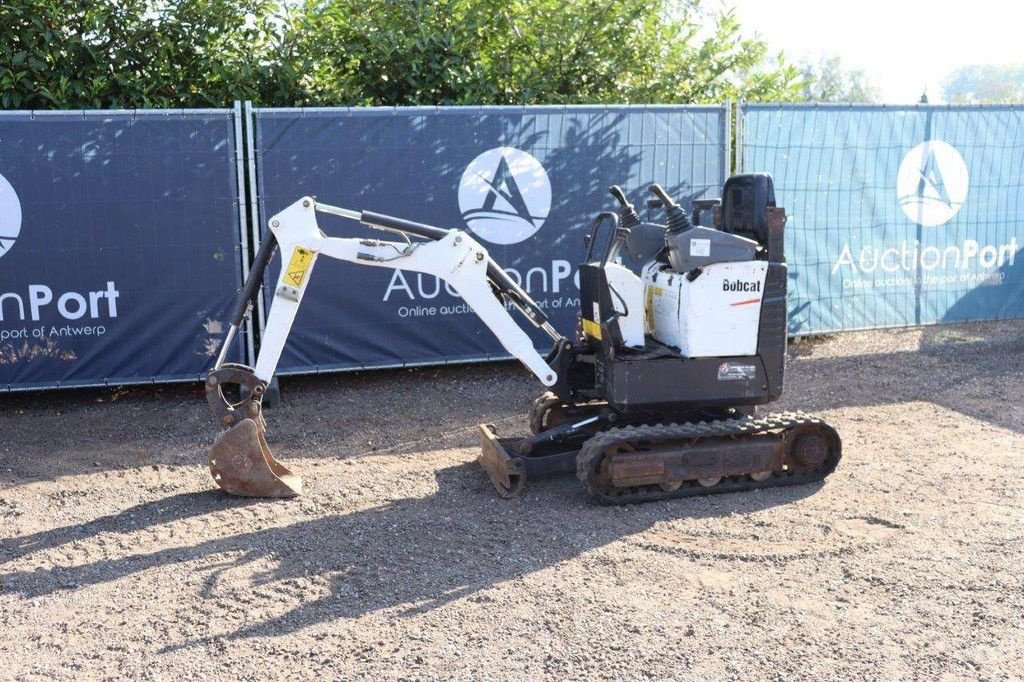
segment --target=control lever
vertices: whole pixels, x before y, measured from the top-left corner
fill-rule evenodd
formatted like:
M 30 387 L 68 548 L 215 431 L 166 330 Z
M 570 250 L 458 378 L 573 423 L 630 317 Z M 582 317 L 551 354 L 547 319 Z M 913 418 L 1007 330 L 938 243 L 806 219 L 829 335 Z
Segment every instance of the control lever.
M 652 184 L 649 188 L 650 192 L 660 199 L 666 210 L 669 233 L 677 233 L 690 228 L 692 224 L 685 210 L 676 203 L 665 191 L 659 184 Z
M 635 209 L 634 205 L 629 202 L 621 188 L 616 185 L 609 187 L 609 193 L 620 203 L 619 218 L 619 226 L 628 229 L 633 227 L 641 223 L 640 217 Z

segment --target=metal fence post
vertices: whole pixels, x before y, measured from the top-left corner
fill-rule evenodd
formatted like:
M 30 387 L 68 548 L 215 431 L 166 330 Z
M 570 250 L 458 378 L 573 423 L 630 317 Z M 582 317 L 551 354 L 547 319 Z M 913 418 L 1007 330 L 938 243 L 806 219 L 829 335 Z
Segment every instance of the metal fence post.
M 732 100 L 727 100 L 723 106 L 724 110 L 723 131 L 724 157 L 722 167 L 722 181 L 723 185 L 730 175 L 732 166 L 732 141 L 731 137 L 732 129 Z
M 242 280 L 239 284 L 240 287 L 248 276 L 250 263 L 248 211 L 248 200 L 245 177 L 245 127 L 242 114 L 242 103 L 236 99 L 233 106 L 233 117 L 235 141 L 234 151 L 235 155 L 237 192 L 237 205 L 239 220 L 239 234 L 240 254 L 242 270 Z M 254 337 L 255 333 L 253 322 L 249 319 L 246 328 L 243 332 L 246 337 L 246 362 L 255 363 Z

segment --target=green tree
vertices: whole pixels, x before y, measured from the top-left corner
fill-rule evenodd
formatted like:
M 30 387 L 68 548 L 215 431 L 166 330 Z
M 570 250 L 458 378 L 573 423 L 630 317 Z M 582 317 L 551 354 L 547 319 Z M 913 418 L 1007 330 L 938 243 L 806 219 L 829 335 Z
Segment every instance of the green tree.
M 952 72 L 944 82 L 944 94 L 947 101 L 954 103 L 1017 103 L 1024 102 L 1024 64 L 1008 64 L 1006 65 L 970 65 L 961 67 Z
M 305 84 L 313 99 L 338 104 L 474 104 L 715 102 L 726 98 L 793 99 L 798 95 L 798 71 L 781 60 L 766 61 L 767 47 L 762 41 L 742 37 L 735 14 L 705 12 L 697 1 L 639 0 L 438 0 L 308 0 L 295 27 L 317 67 Z
M 799 73 L 779 56 L 769 56 L 763 41 L 743 37 L 735 14 L 707 11 L 695 0 L 315 0 L 143 0 L 0 0 L 0 108 L 224 106 L 236 99 L 250 99 L 261 105 L 352 105 L 720 102 L 725 99 L 790 100 L 800 95 Z
M 800 62 L 800 73 L 803 78 L 802 99 L 815 102 L 873 103 L 879 100 L 879 91 L 870 81 L 862 69 L 846 69 L 837 55 L 822 56 L 817 63 L 805 59 Z
M 72 3 L 67 0 L 5 0 L 0 3 L 0 106 L 7 108 L 222 106 L 234 99 L 250 98 L 265 101 L 293 97 L 295 62 L 279 58 L 285 53 L 281 28 L 286 18 L 277 0 L 98 0 Z

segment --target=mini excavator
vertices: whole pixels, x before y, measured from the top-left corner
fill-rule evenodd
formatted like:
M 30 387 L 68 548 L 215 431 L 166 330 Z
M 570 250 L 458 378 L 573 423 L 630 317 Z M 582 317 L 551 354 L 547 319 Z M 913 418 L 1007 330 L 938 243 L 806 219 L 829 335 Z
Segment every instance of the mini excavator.
M 305 196 L 272 217 L 237 303 L 225 343 L 205 384 L 207 401 L 222 429 L 211 450 L 210 469 L 217 484 L 228 493 L 246 496 L 294 496 L 301 493 L 302 480 L 274 458 L 266 442 L 262 402 L 319 257 L 434 275 L 447 282 L 494 334 L 507 352 L 520 360 L 545 388 L 529 409 L 529 437 L 500 438 L 492 425 L 482 424 L 480 462 L 501 498 L 518 495 L 530 479 L 549 474 L 574 473 L 588 492 L 601 503 L 620 504 L 803 484 L 822 480 L 836 468 L 841 455 L 840 435 L 820 418 L 802 413 L 757 414 L 758 407 L 778 399 L 783 391 L 787 337 L 787 271 L 783 243 L 786 212 L 776 205 L 771 176 L 758 173 L 732 176 L 725 182 L 721 199 L 695 200 L 692 217 L 658 185 L 651 185 L 650 211 L 664 211 L 665 223 L 644 222 L 619 186 L 609 188 L 618 209 L 597 214 L 585 238 L 583 262 L 579 269 L 580 308 L 576 333 L 570 338 L 556 331 L 541 308 L 471 235 L 373 212 L 338 208 Z M 278 248 L 283 258 L 255 368 L 225 362 L 226 351 L 238 329 L 251 312 L 267 266 Z M 338 216 L 399 235 L 402 241 L 327 237 L 318 226 L 317 214 Z M 551 351 L 541 356 L 529 334 L 512 317 L 513 310 L 551 337 Z

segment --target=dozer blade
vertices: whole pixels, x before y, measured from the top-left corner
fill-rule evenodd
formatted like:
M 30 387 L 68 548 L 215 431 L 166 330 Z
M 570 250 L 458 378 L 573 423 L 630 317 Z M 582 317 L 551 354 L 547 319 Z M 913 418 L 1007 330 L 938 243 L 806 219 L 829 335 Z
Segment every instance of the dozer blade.
M 509 454 L 495 435 L 493 425 L 481 424 L 479 428 L 481 437 L 481 452 L 479 456 L 479 462 L 486 472 L 500 497 L 507 499 L 517 495 L 522 491 L 526 484 L 527 476 L 523 460 L 518 457 L 514 457 Z
M 218 435 L 211 450 L 209 462 L 212 476 L 220 488 L 229 494 L 251 497 L 295 497 L 302 493 L 302 480 L 274 458 L 266 442 L 261 429 L 253 419 L 246 418 Z

